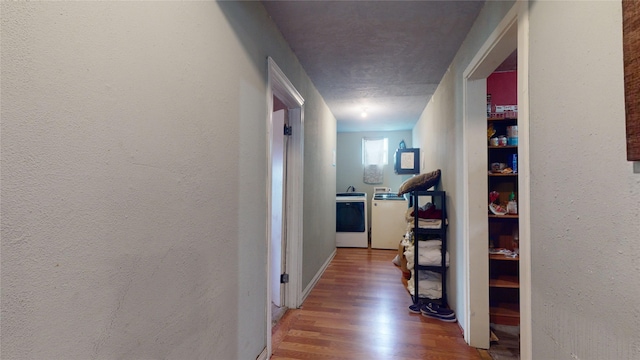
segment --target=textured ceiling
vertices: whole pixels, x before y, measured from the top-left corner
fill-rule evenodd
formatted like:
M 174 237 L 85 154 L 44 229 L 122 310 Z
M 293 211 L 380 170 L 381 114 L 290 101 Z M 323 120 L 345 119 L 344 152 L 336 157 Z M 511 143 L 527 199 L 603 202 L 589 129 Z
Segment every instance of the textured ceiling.
M 263 4 L 338 121 L 338 131 L 379 131 L 412 129 L 443 76 L 485 1 L 273 1 L 263 0 Z M 361 113 L 366 109 L 368 116 L 362 119 Z

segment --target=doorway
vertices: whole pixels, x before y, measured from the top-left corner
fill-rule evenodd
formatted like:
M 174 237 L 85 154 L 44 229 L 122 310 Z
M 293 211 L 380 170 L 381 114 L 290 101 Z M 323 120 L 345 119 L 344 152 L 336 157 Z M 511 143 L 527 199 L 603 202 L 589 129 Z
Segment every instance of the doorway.
M 288 126 L 288 110 L 282 101 L 274 96 L 273 101 L 274 110 L 272 116 L 272 125 L 274 130 L 272 134 L 271 169 L 271 221 L 270 260 L 271 267 L 270 271 L 271 301 L 272 314 L 271 321 L 274 327 L 287 310 L 284 299 L 287 288 L 285 280 L 287 238 L 286 233 L 286 197 L 287 161 L 288 136 L 286 130 Z
M 519 232 L 520 253 L 518 266 L 520 279 L 519 289 L 520 329 L 520 358 L 531 359 L 531 324 L 530 227 L 529 154 L 528 131 L 529 127 L 528 80 L 528 33 L 527 2 L 515 4 L 471 61 L 463 75 L 463 92 L 464 102 L 463 119 L 464 147 L 463 151 L 464 209 L 465 285 L 465 340 L 474 347 L 488 349 L 490 344 L 489 293 L 489 273 L 488 250 L 489 227 L 487 221 L 488 184 L 487 173 L 488 166 L 487 161 L 488 152 L 487 139 L 487 77 L 512 53 L 517 49 L 517 84 L 519 142 L 518 146 Z
M 266 322 L 266 353 L 271 354 L 271 330 L 272 320 L 280 318 L 286 309 L 299 307 L 301 298 L 302 254 L 302 230 L 303 208 L 302 203 L 303 181 L 303 145 L 304 131 L 303 110 L 304 100 L 270 56 L 268 59 L 267 104 L 267 230 L 267 297 L 265 306 Z

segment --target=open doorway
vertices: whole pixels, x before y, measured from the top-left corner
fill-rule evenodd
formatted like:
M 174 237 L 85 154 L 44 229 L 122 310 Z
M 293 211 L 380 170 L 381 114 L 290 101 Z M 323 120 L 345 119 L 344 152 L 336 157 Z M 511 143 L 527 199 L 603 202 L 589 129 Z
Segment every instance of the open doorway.
M 267 118 L 267 232 L 267 300 L 265 306 L 266 322 L 266 340 L 267 354 L 271 353 L 271 333 L 273 321 L 279 319 L 287 309 L 299 307 L 301 296 L 302 225 L 303 213 L 302 193 L 303 187 L 303 145 L 304 131 L 303 110 L 304 100 L 274 61 L 268 57 Z
M 530 237 L 529 204 L 530 200 L 528 162 L 529 157 L 528 130 L 528 24 L 526 4 L 516 3 L 471 61 L 463 76 L 464 106 L 464 167 L 464 185 L 465 217 L 464 233 L 466 274 L 465 281 L 466 297 L 465 340 L 474 347 L 489 349 L 491 342 L 491 321 L 497 319 L 490 305 L 495 304 L 496 292 L 491 289 L 497 283 L 490 279 L 489 243 L 490 235 L 489 211 L 488 207 L 490 182 L 489 176 L 490 166 L 488 161 L 491 149 L 488 137 L 488 113 L 487 100 L 487 79 L 517 48 L 517 102 L 518 110 L 517 123 L 519 136 L 517 149 L 518 165 L 516 185 L 518 192 L 518 215 L 509 220 L 511 229 L 516 225 L 519 229 L 519 259 L 508 265 L 515 268 L 519 276 L 517 287 L 510 285 L 517 295 L 513 302 L 518 309 L 520 344 L 520 358 L 531 359 L 530 251 Z
M 272 326 L 276 325 L 288 308 L 284 300 L 287 287 L 286 258 L 287 239 L 285 235 L 287 225 L 286 220 L 286 193 L 288 141 L 288 134 L 287 129 L 289 129 L 288 110 L 286 105 L 274 95 L 273 104 L 272 125 L 274 130 L 272 134 L 271 169 L 271 221 L 270 260 L 271 267 L 270 271 L 271 301 L 272 314 L 271 318 Z
M 520 194 L 518 186 L 518 160 L 517 49 L 487 77 L 487 129 L 488 151 L 486 164 L 488 184 L 487 191 L 490 211 L 487 216 L 488 228 L 489 272 L 489 315 L 491 335 L 489 354 L 496 359 L 512 360 L 519 359 L 520 350 L 519 337 L 520 332 L 519 289 L 519 216 L 517 206 Z

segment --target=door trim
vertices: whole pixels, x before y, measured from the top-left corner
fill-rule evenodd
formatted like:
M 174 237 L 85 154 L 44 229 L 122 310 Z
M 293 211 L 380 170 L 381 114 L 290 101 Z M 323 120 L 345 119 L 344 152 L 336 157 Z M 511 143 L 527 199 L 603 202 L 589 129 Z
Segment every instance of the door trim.
M 290 137 L 287 156 L 286 204 L 282 205 L 287 207 L 285 221 L 287 222 L 285 238 L 287 242 L 285 255 L 287 267 L 283 270 L 289 274 L 289 283 L 283 299 L 283 305 L 289 308 L 299 308 L 301 296 L 303 219 L 303 193 L 304 119 L 304 99 L 271 57 L 267 57 L 267 87 L 266 91 L 267 111 L 266 121 L 267 137 L 267 179 L 265 189 L 267 196 L 267 226 L 266 230 L 267 250 L 266 279 L 265 283 L 267 295 L 265 307 L 266 345 L 268 357 L 271 353 L 271 319 L 272 315 L 271 306 L 272 297 L 270 284 L 271 256 L 270 252 L 271 236 L 271 218 L 272 154 L 273 148 L 272 139 L 273 131 L 282 131 L 282 129 L 274 129 L 272 120 L 273 108 L 273 96 L 278 98 L 289 108 L 289 123 L 293 128 L 293 133 Z
M 463 237 L 465 265 L 464 292 L 465 319 L 464 330 L 465 340 L 472 346 L 485 348 L 489 346 L 488 331 L 488 265 L 483 266 L 487 271 L 479 271 L 474 266 L 487 263 L 486 240 L 488 236 L 488 226 L 481 230 L 478 222 L 481 217 L 486 222 L 486 187 L 482 187 L 477 185 L 486 181 L 486 168 L 478 172 L 473 165 L 479 161 L 486 163 L 486 141 L 481 145 L 472 139 L 479 136 L 478 124 L 479 118 L 486 119 L 486 79 L 511 51 L 518 49 L 518 98 L 519 162 L 518 166 L 520 250 L 519 272 L 520 280 L 520 355 L 522 359 L 532 359 L 531 311 L 530 174 L 528 72 L 529 36 L 528 17 L 528 1 L 516 2 L 473 58 L 463 73 L 463 194 L 464 198 Z M 484 251 L 473 251 L 478 242 L 485 245 Z M 483 122 L 482 135 L 486 134 L 486 123 Z M 487 286 L 481 290 L 479 286 Z
M 528 1 L 521 4 L 518 9 L 518 75 L 518 99 L 523 103 L 518 105 L 519 109 L 518 129 L 522 126 L 523 132 L 519 134 L 518 156 L 524 161 L 523 167 L 518 166 L 519 180 L 518 186 L 522 195 L 519 200 L 518 209 L 520 215 L 519 226 L 520 238 L 525 240 L 520 244 L 520 261 L 519 265 L 520 289 L 520 328 L 521 344 L 520 349 L 521 359 L 526 360 L 532 359 L 532 307 L 531 300 L 532 287 L 531 234 L 531 187 L 530 156 L 531 152 L 530 143 L 530 126 L 529 77 L 529 47 L 530 41 L 529 34 Z M 522 142 L 519 141 L 522 136 Z

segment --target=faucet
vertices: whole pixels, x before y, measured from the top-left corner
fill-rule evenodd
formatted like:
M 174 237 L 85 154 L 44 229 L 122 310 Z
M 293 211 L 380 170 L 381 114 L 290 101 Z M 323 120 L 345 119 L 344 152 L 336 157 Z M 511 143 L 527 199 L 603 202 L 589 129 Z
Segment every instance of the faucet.
M 355 187 L 350 185 L 347 189 L 346 192 L 355 192 Z

